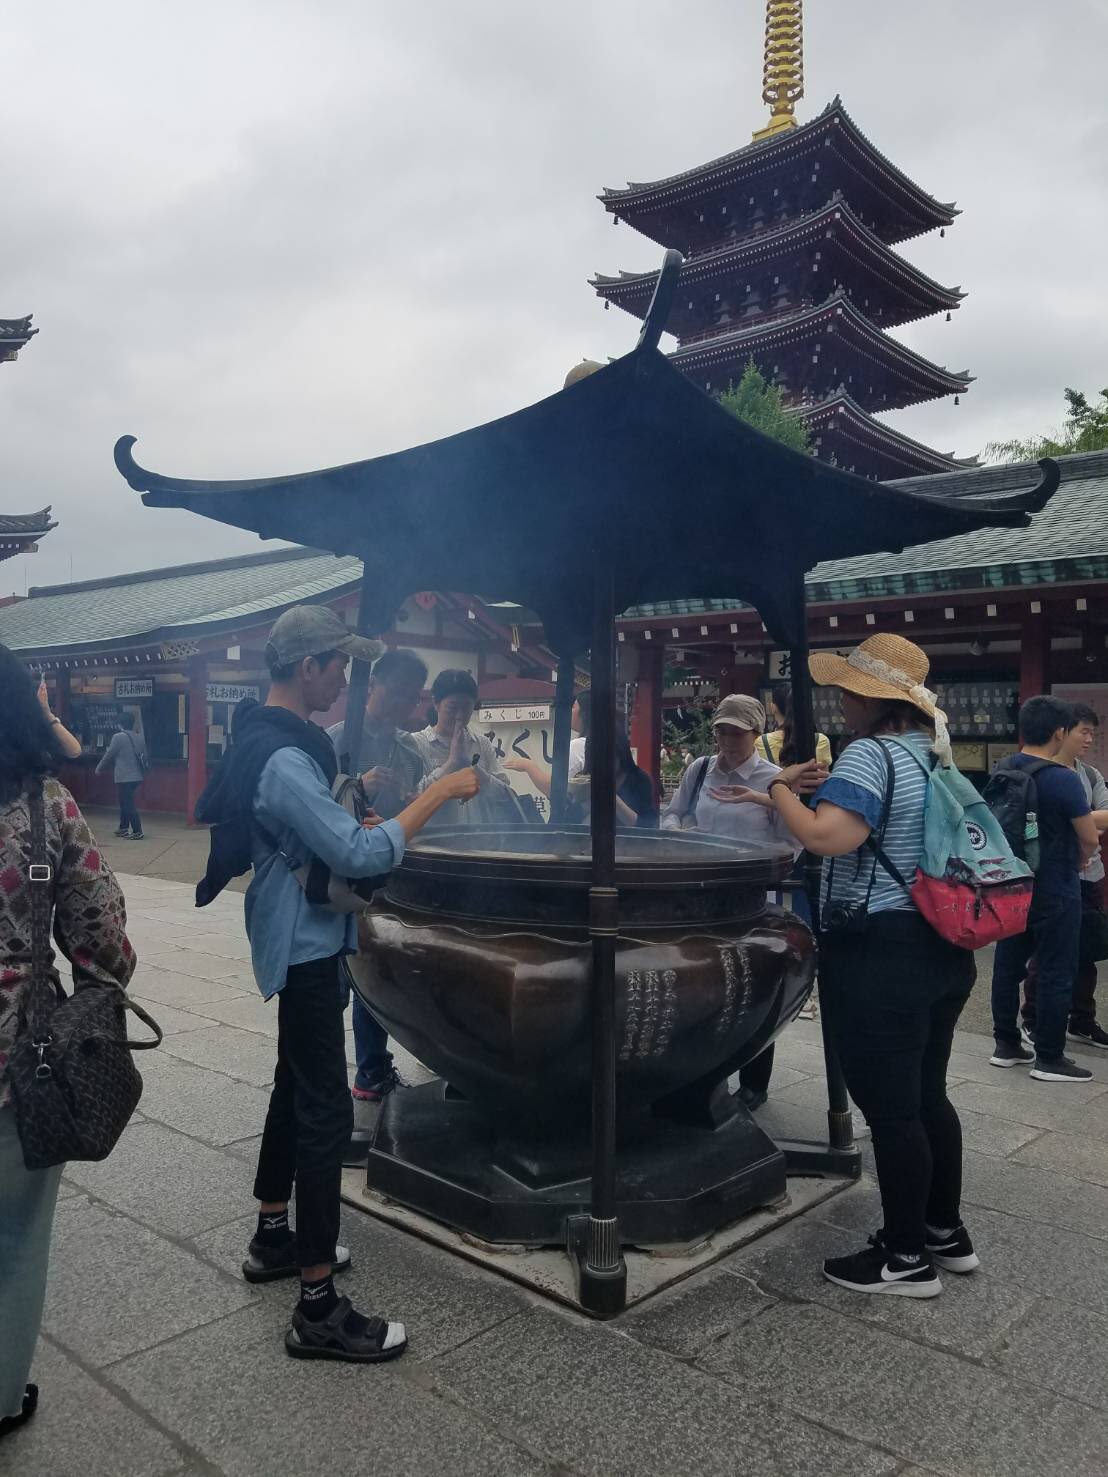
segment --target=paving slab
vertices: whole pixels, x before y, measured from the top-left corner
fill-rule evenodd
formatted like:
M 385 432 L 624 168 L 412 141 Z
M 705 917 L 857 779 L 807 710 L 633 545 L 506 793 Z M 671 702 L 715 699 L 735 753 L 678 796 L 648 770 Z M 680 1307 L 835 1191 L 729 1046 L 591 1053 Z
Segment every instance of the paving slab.
M 703 1477 L 811 1477 L 855 1477 L 896 1471 L 896 1459 L 789 1414 L 762 1392 L 729 1398 L 715 1378 L 656 1350 L 643 1347 L 611 1325 L 587 1326 L 572 1316 L 536 1309 L 425 1366 L 432 1387 L 502 1426 L 522 1430 L 558 1464 L 589 1477 L 643 1477 L 647 1474 L 694 1474 Z M 744 1339 L 768 1314 L 742 1326 L 735 1339 Z
M 193 1446 L 226 1477 L 258 1477 L 259 1473 L 347 1472 L 384 1466 L 398 1477 L 424 1477 L 441 1473 L 456 1477 L 532 1477 L 551 1472 L 550 1465 L 531 1453 L 528 1434 L 505 1431 L 496 1417 L 486 1420 L 420 1386 L 402 1360 L 370 1368 L 289 1360 L 266 1308 L 247 1309 L 113 1367 L 113 1377 L 139 1405 L 157 1413 L 159 1421 Z
M 278 1034 L 278 1003 L 276 999 L 264 1000 L 255 986 L 252 992 L 201 1004 L 186 1005 L 185 1009 L 209 1016 L 212 1023 L 220 1023 L 267 1037 L 275 1041 Z
M 241 1280 L 215 1272 L 195 1256 L 143 1226 L 81 1196 L 59 1203 L 55 1221 L 44 1321 L 45 1332 L 88 1365 L 102 1366 L 220 1317 L 252 1302 L 258 1296 Z
M 960 1112 L 965 1109 L 996 1118 L 1006 1119 L 1041 1128 L 1072 1132 L 1093 1137 L 1108 1136 L 1108 1101 L 1104 1101 L 1105 1087 L 1100 1083 L 1056 1085 L 1034 1082 L 1019 1068 L 1003 1074 L 1005 1079 L 1020 1074 L 1028 1086 L 1018 1089 L 1004 1080 L 993 1088 L 983 1083 L 962 1082 L 950 1090 L 950 1100 Z
M 220 982 L 238 983 L 256 990 L 256 985 L 250 968 L 244 961 L 230 958 L 222 954 L 207 953 L 189 948 L 179 947 L 146 956 L 143 963 L 188 975 L 192 978 Z
M 141 1104 L 144 1115 L 213 1146 L 220 1146 L 259 1135 L 263 1127 L 270 1097 L 268 1090 L 196 1066 L 167 1053 L 159 1053 L 139 1062 L 145 1079 Z
M 251 1182 L 240 1161 L 157 1122 L 142 1122 L 128 1129 L 108 1159 L 99 1163 L 71 1162 L 67 1167 L 67 1177 L 93 1197 L 171 1237 L 189 1237 L 232 1219 L 251 1204 Z
M 1045 1169 L 967 1152 L 964 1156 L 963 1205 L 983 1206 L 1039 1221 L 1054 1227 L 1078 1231 L 1086 1235 L 1108 1238 L 1108 1188 Z
M 166 1036 L 199 1029 L 219 1023 L 214 1019 L 205 1017 L 170 1004 L 146 998 L 133 989 L 129 991 L 132 998 L 154 1018 Z M 149 1034 L 141 1024 L 133 1022 L 132 1036 L 142 1040 Z M 151 1058 L 139 1057 L 135 1060 L 141 1069 Z
M 620 1328 L 638 1342 L 660 1348 L 682 1359 L 693 1359 L 713 1343 L 729 1334 L 773 1305 L 776 1299 L 749 1280 L 724 1271 L 704 1273 L 664 1292 L 620 1320 Z
M 780 1303 L 702 1356 L 697 1365 L 734 1382 L 743 1402 L 774 1399 L 799 1418 L 806 1417 L 860 1441 L 894 1451 L 901 1458 L 946 1473 L 988 1477 L 1035 1477 L 1064 1472 L 1070 1477 L 1102 1477 L 1108 1466 L 1108 1429 L 1098 1412 L 1015 1383 L 996 1372 L 819 1306 Z
M 47 1339 L 39 1339 L 31 1376 L 42 1390 L 38 1413 L 26 1427 L 5 1439 L 0 1457 L 0 1471 L 27 1474 L 49 1474 L 53 1477 L 174 1477 L 191 1469 L 187 1454 Z
M 209 1003 L 228 1000 L 257 992 L 253 981 L 214 981 L 181 972 L 180 968 L 169 968 L 147 959 L 141 959 L 130 988 L 141 998 L 183 1009 L 197 1009 L 200 1013 Z M 175 957 L 182 962 L 187 956 L 180 950 Z
M 996 1355 L 996 1363 L 1017 1379 L 1108 1411 L 1108 1317 L 1070 1303 L 1042 1301 L 1036 1304 L 1033 1313 L 1008 1333 Z
M 360 1308 L 406 1323 L 411 1345 L 407 1359 L 413 1363 L 434 1357 L 515 1315 L 528 1305 L 526 1295 L 512 1284 L 373 1219 L 352 1213 L 344 1207 L 339 1240 L 351 1249 L 352 1268 L 339 1279 L 340 1290 Z M 236 1277 L 257 1220 L 253 1213 L 195 1238 L 197 1252 Z M 298 1291 L 295 1281 L 264 1288 L 265 1302 L 273 1315 L 275 1332 L 282 1336 Z
M 174 1037 L 166 1041 L 162 1049 L 167 1053 L 206 1069 L 261 1087 L 272 1087 L 277 1057 L 275 1042 L 270 1038 L 251 1032 L 236 1029 L 221 1024 L 204 1030 Z
M 1043 1130 L 1024 1124 L 1005 1119 L 994 1118 L 964 1109 L 959 1109 L 959 1116 L 962 1127 L 964 1150 L 1000 1158 L 1006 1158 L 1025 1145 L 1033 1143 L 1042 1134 Z
M 1012 1155 L 1013 1164 L 1034 1165 L 1050 1169 L 1102 1186 L 1108 1186 L 1108 1143 L 1077 1135 L 1047 1131 L 1038 1135 Z
M 797 1221 L 727 1258 L 723 1265 L 728 1272 L 748 1279 L 763 1293 L 774 1299 L 804 1299 L 925 1344 L 983 1361 L 1006 1333 L 1036 1306 L 1036 1296 L 984 1270 L 969 1277 L 943 1273 L 943 1295 L 930 1301 L 877 1296 L 861 1297 L 827 1281 L 821 1273 L 824 1259 L 860 1250 L 866 1241 L 859 1233 L 805 1220 Z

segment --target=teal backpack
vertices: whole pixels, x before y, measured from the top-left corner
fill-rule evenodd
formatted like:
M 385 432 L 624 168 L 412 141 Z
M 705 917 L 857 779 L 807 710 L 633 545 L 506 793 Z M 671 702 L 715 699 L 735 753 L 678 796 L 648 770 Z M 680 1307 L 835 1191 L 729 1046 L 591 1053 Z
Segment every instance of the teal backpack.
M 994 813 L 970 781 L 952 764 L 942 764 L 934 756 L 929 766 L 912 747 L 891 736 L 882 743 L 894 742 L 928 773 L 928 790 L 925 804 L 923 846 L 915 880 L 909 882 L 882 856 L 882 864 L 909 893 L 921 913 L 942 937 L 963 948 L 976 949 L 1026 931 L 1034 880 L 1030 867 L 1015 855 Z

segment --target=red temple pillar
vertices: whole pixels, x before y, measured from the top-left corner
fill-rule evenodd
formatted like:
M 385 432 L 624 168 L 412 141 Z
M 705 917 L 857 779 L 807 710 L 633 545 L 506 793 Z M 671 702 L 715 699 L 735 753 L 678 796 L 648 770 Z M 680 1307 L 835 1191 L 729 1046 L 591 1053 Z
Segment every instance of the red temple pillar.
M 664 680 L 665 648 L 661 645 L 639 648 L 638 680 L 630 726 L 630 743 L 635 751 L 639 766 L 650 775 L 656 787 L 660 785 L 660 750 L 662 739 L 662 713 Z
M 1021 705 L 1030 698 L 1050 692 L 1050 634 L 1045 615 L 1030 615 L 1022 624 L 1020 652 L 1020 674 L 1019 695 Z
M 194 815 L 195 805 L 207 781 L 207 666 L 204 657 L 198 657 L 189 662 L 187 791 L 187 817 L 190 825 L 195 824 Z

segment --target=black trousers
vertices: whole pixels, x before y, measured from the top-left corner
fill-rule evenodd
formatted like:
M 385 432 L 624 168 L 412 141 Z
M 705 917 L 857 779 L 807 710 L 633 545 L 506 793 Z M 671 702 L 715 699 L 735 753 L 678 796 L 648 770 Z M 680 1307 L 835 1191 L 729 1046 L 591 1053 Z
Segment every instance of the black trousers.
M 955 1226 L 960 1218 L 962 1142 L 960 1121 L 946 1094 L 946 1075 L 955 1026 L 977 976 L 973 954 L 944 941 L 917 912 L 897 911 L 874 914 L 862 935 L 824 935 L 821 940 L 820 976 L 821 1006 L 827 1011 L 849 1092 L 871 1128 L 887 1241 L 893 1251 L 914 1255 L 924 1250 L 925 1223 L 941 1230 Z
M 117 788 L 120 811 L 120 821 L 119 830 L 124 831 L 130 830 L 137 835 L 142 833 L 142 824 L 135 801 L 135 795 L 140 782 L 117 783 Z
M 1080 957 L 1080 951 L 1074 980 L 1069 1023 L 1072 1029 L 1089 1030 L 1096 1022 L 1095 994 L 1098 981 L 1097 963 Z M 1033 1035 L 1036 1027 L 1038 978 L 1038 955 L 1028 963 L 1024 985 L 1023 1021 Z M 1105 909 L 1103 882 L 1087 882 L 1082 880 L 1080 884 L 1082 913 L 1103 913 Z
M 353 1109 L 348 1087 L 343 1018 L 344 999 L 339 980 L 338 956 L 291 967 L 278 998 L 278 1060 L 259 1156 L 254 1195 L 261 1202 L 283 1202 L 290 1198 L 295 1180 L 298 1251 L 301 1266 L 316 1266 L 332 1262 L 338 1237 L 342 1164 L 353 1131 Z

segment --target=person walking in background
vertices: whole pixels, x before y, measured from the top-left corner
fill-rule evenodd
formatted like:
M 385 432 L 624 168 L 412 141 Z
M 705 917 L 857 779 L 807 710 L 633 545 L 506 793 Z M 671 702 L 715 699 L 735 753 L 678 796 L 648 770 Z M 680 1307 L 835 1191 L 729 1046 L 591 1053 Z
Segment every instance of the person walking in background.
M 380 657 L 373 668 L 369 683 L 359 755 L 350 757 L 345 746 L 345 723 L 338 723 L 328 730 L 339 758 L 340 768 L 359 774 L 370 806 L 383 819 L 392 819 L 418 794 L 426 772 L 422 754 L 407 726 L 421 698 L 427 678 L 427 665 L 412 651 L 391 648 Z M 352 1019 L 357 1065 L 352 1094 L 356 1102 L 378 1104 L 401 1083 L 388 1047 L 388 1034 L 357 994 L 353 994 Z
M 413 736 L 425 766 L 424 786 L 471 766 L 479 777 L 480 794 L 463 808 L 459 805 L 445 805 L 437 819 L 437 825 L 461 824 L 496 825 L 505 821 L 519 821 L 519 812 L 514 793 L 490 741 L 469 726 L 478 704 L 478 687 L 470 672 L 459 669 L 446 669 L 436 677 L 432 686 L 435 722 Z
M 73 797 L 51 774 L 64 757 L 56 725 L 50 722 L 32 676 L 8 649 L 0 645 L 0 871 L 5 881 L 0 890 L 0 1435 L 8 1434 L 35 1414 L 38 1388 L 28 1382 L 43 1309 L 52 1223 L 62 1167 L 31 1171 L 25 1169 L 5 1067 L 20 1027 L 22 1001 L 33 977 L 30 932 L 31 805 L 44 804 L 46 844 L 52 872 L 50 887 L 55 939 L 73 968 L 74 986 L 126 987 L 135 968 L 135 955 L 127 938 L 124 899 Z
M 884 1221 L 864 1251 L 824 1262 L 824 1276 L 853 1292 L 928 1298 L 942 1291 L 936 1268 L 967 1274 L 980 1264 L 961 1219 L 962 1137 L 958 1115 L 947 1095 L 946 1074 L 956 1023 L 972 988 L 976 974 L 973 953 L 956 947 L 931 928 L 882 857 L 905 878 L 914 878 L 923 846 L 924 814 L 932 757 L 950 763 L 949 735 L 934 694 L 925 687 L 929 662 L 922 649 L 898 635 L 876 635 L 844 657 L 816 652 L 809 660 L 814 682 L 840 688 L 846 726 L 855 736 L 807 808 L 790 788 L 819 771 L 814 762 L 784 768 L 769 784 L 774 806 L 807 851 L 825 857 L 821 887 L 820 982 L 822 1005 L 839 1052 L 847 1088 L 871 1128 Z
M 1065 741 L 1078 724 L 1073 706 L 1053 696 L 1037 696 L 1022 705 L 1018 719 L 1021 751 L 1004 761 L 1002 769 L 1030 771 L 1036 792 L 1039 856 L 1027 933 L 996 944 L 992 984 L 992 1005 L 995 1045 L 991 1065 L 1006 1068 L 1030 1064 L 1033 1079 L 1056 1083 L 1090 1082 L 1093 1074 L 1063 1054 L 1079 961 L 1082 897 L 1079 874 L 1099 850 L 1099 835 L 1087 794 L 1077 774 L 1059 760 Z M 1020 985 L 1035 954 L 1033 1051 L 1022 1042 L 1018 1021 Z
M 245 898 L 245 920 L 255 978 L 264 998 L 278 997 L 277 1067 L 259 1153 L 254 1193 L 259 1205 L 257 1228 L 242 1269 L 247 1281 L 260 1282 L 300 1276 L 300 1294 L 284 1344 L 290 1357 L 368 1363 L 397 1357 L 407 1345 L 404 1325 L 358 1312 L 334 1287 L 333 1272 L 349 1265 L 349 1254 L 338 1246 L 342 1164 L 350 1144 L 354 1119 L 346 1068 L 340 959 L 356 949 L 356 916 L 311 902 L 295 871 L 316 859 L 340 879 L 365 878 L 388 873 L 401 859 L 407 842 L 446 803 L 476 796 L 479 781 L 470 767 L 443 776 L 392 819 L 359 824 L 331 795 L 338 765 L 333 744 L 310 716 L 331 709 L 345 689 L 348 657 L 372 660 L 381 655 L 380 644 L 351 634 L 336 613 L 322 606 L 297 606 L 281 614 L 264 649 L 272 683 L 265 706 L 253 707 L 236 727 L 229 769 L 222 779 L 223 810 L 208 817 L 218 824 L 250 818 L 254 876 Z M 294 1182 L 297 1200 L 297 1230 L 289 1224 L 288 1209 Z
M 120 837 L 143 840 L 142 824 L 135 801 L 135 794 L 145 775 L 148 763 L 145 741 L 141 735 L 136 735 L 134 713 L 124 711 L 120 717 L 120 725 L 96 767 L 96 774 L 104 773 L 111 765 L 120 807 L 120 822 L 115 834 Z

